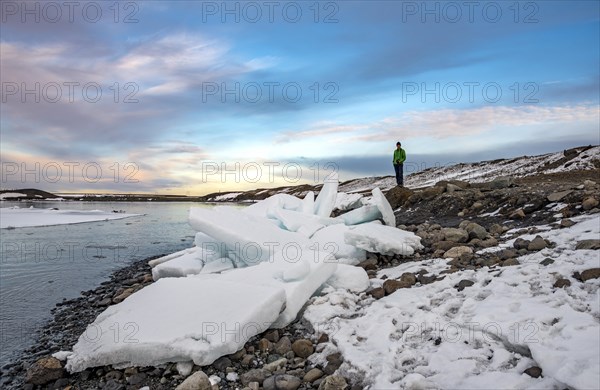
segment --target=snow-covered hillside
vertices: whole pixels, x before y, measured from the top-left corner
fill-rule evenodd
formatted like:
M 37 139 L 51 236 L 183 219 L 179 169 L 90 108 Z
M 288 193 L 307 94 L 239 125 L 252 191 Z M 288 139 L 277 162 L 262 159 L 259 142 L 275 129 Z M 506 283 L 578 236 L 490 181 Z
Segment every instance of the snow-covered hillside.
M 502 159 L 470 163 L 463 163 L 446 166 L 434 167 L 405 176 L 405 186 L 409 188 L 420 188 L 430 186 L 442 180 L 459 180 L 474 183 L 489 181 L 501 176 L 524 177 L 539 174 L 547 174 L 600 168 L 600 146 L 588 146 L 535 156 L 525 156 L 509 159 Z M 285 193 L 302 197 L 310 190 L 319 191 L 320 185 L 314 187 L 303 185 L 270 189 L 262 189 L 253 191 L 212 194 L 203 197 L 208 201 L 244 201 L 261 199 L 276 193 Z M 382 177 L 368 177 L 349 180 L 341 183 L 339 187 L 340 192 L 351 193 L 355 192 L 366 193 L 377 187 L 385 191 L 397 185 L 394 176 L 384 176 Z

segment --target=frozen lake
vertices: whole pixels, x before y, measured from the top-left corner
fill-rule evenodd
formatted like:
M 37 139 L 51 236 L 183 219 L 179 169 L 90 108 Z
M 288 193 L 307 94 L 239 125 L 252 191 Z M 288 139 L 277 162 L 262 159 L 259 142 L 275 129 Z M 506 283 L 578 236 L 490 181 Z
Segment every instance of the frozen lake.
M 131 203 L 113 202 L 16 202 L 2 201 L 0 207 L 18 206 L 22 208 L 33 206 L 37 208 L 57 208 L 61 210 L 121 210 L 130 213 L 146 215 L 114 220 L 67 225 L 0 229 L 1 250 L 0 255 L 0 366 L 10 363 L 14 354 L 30 345 L 34 332 L 50 318 L 50 311 L 60 300 L 78 297 L 81 291 L 89 290 L 108 278 L 111 272 L 136 260 L 177 251 L 193 245 L 194 232 L 187 222 L 190 207 L 197 207 L 203 204 L 184 202 L 135 202 Z

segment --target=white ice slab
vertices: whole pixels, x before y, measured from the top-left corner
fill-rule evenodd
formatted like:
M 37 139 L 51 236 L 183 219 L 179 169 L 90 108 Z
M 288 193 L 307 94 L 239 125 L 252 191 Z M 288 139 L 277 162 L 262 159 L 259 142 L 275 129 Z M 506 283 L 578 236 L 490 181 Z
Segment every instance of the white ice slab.
M 329 217 L 335 205 L 337 193 L 338 185 L 338 176 L 337 172 L 333 172 L 325 178 L 324 184 L 315 201 L 314 209 L 316 215 L 323 217 Z
M 377 187 L 372 190 L 372 201 L 378 208 L 382 214 L 384 223 L 389 226 L 396 227 L 396 220 L 395 215 L 391 206 L 382 192 L 378 187 Z
M 303 200 L 302 199 L 302 204 L 301 211 L 305 214 L 314 214 L 314 208 L 315 196 L 313 191 L 308 191 Z
M 297 197 L 287 194 L 276 194 L 242 209 L 241 210 L 245 213 L 260 217 L 266 217 L 269 209 L 274 208 L 280 208 L 288 210 L 302 210 L 303 206 L 303 201 Z
M 231 282 L 212 274 L 211 277 L 198 280 L 200 276 L 183 278 L 163 278 L 132 295 L 121 303 L 110 307 L 100 314 L 79 339 L 65 367 L 71 372 L 79 372 L 88 367 L 111 365 L 116 367 L 135 366 L 153 366 L 168 362 L 194 361 L 197 365 L 209 365 L 221 356 L 233 353 L 240 349 L 250 337 L 262 332 L 278 317 L 285 300 L 285 290 L 279 286 L 271 285 L 246 284 L 241 281 Z
M 69 224 L 114 220 L 132 217 L 142 215 L 140 214 L 116 213 L 97 210 L 58 210 L 35 208 L 25 208 L 11 207 L 9 208 L 0 208 L 0 228 L 8 228 L 33 227 Z
M 343 192 L 338 192 L 336 198 L 335 207 L 334 205 L 334 210 L 336 209 L 344 211 L 354 209 L 362 205 L 361 199 L 364 197 L 360 194 L 354 193 L 350 194 Z
M 233 260 L 238 259 L 248 264 L 256 264 L 269 258 L 271 254 L 287 245 L 298 245 L 304 247 L 309 243 L 307 238 L 299 233 L 291 232 L 278 228 L 266 219 L 245 213 L 239 209 L 233 208 L 218 207 L 213 209 L 203 208 L 191 208 L 189 222 L 193 228 L 208 235 L 225 244 L 228 250 L 227 256 Z
M 210 274 L 219 273 L 230 270 L 234 268 L 234 263 L 228 258 L 225 257 L 215 260 L 204 265 L 204 266 L 200 272 L 202 274 Z
M 337 218 L 343 221 L 347 225 L 355 225 L 372 221 L 382 218 L 381 210 L 375 205 L 366 205 L 340 215 Z
M 196 252 L 200 248 L 193 248 L 197 249 L 186 253 L 170 260 L 157 265 L 152 270 L 152 276 L 155 281 L 159 280 L 160 278 L 171 277 L 183 277 L 188 275 L 192 275 L 200 273 L 204 264 L 203 260 L 199 258 Z
M 269 217 L 279 220 L 285 229 L 291 231 L 300 233 L 306 237 L 310 237 L 317 231 L 326 226 L 341 223 L 341 220 L 333 218 L 320 217 L 316 215 L 309 215 L 298 211 L 279 209 L 271 209 L 268 213 Z
M 345 233 L 349 231 L 349 227 L 342 224 L 327 226 L 315 233 L 311 238 L 311 244 L 310 248 L 319 248 L 319 250 L 332 254 L 337 259 L 344 259 L 344 262 L 351 264 L 357 264 L 366 259 L 366 251 L 364 250 L 348 244 L 344 241 Z
M 344 239 L 346 243 L 369 251 L 389 255 L 395 254 L 406 255 L 412 255 L 415 250 L 424 248 L 420 243 L 421 238 L 412 233 L 393 227 L 372 223 L 368 223 L 351 227 L 344 235 Z
M 308 249 L 296 252 L 290 249 L 286 254 L 276 253 L 271 260 L 252 267 L 231 271 L 221 275 L 222 279 L 231 281 L 244 282 L 261 286 L 273 286 L 285 289 L 286 295 L 285 309 L 278 318 L 270 327 L 275 328 L 281 328 L 286 326 L 294 320 L 302 307 L 320 286 L 327 281 L 337 268 L 337 263 L 334 257 L 326 253 Z

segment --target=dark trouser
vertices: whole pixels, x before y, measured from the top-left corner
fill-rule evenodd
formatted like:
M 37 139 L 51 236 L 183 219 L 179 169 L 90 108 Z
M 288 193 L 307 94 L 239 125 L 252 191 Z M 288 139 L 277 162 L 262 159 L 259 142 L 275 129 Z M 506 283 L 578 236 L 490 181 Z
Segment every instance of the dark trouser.
M 396 179 L 397 185 L 402 186 L 403 184 L 403 164 L 394 164 L 395 173 L 396 175 Z

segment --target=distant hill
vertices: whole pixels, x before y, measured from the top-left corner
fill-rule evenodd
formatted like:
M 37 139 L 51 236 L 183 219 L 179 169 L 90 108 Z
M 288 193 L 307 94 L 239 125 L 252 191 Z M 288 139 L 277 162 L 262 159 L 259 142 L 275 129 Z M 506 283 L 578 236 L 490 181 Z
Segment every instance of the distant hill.
M 48 192 L 37 189 L 27 188 L 28 189 L 6 190 L 0 190 L 0 199 L 11 200 L 28 200 L 33 199 L 37 200 L 44 199 L 52 199 L 59 198 L 59 196 Z
M 558 152 L 534 156 L 524 156 L 508 159 L 500 159 L 471 163 L 462 163 L 449 166 L 435 167 L 411 174 L 405 177 L 405 185 L 410 188 L 421 188 L 431 186 L 442 180 L 457 180 L 475 183 L 490 181 L 497 177 L 508 176 L 519 178 L 536 175 L 575 171 L 600 169 L 600 146 L 583 146 Z M 318 192 L 322 185 L 311 185 L 289 186 L 266 189 L 259 189 L 242 192 L 225 192 L 209 194 L 202 197 L 205 201 L 218 202 L 236 202 L 263 199 L 277 193 L 286 193 L 297 196 L 302 197 L 310 190 Z M 394 176 L 387 176 L 359 178 L 346 181 L 340 184 L 339 191 L 350 193 L 367 193 L 376 186 L 383 190 L 388 190 L 396 185 Z

